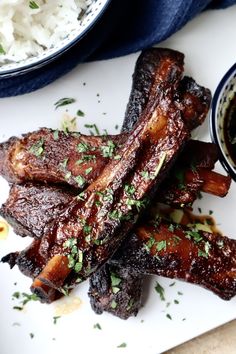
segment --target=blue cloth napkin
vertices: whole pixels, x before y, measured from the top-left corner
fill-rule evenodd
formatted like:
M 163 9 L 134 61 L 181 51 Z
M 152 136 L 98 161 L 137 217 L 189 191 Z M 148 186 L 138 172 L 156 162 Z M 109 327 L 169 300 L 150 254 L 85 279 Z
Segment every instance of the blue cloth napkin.
M 180 29 L 189 21 L 202 11 L 211 8 L 225 8 L 235 3 L 236 0 L 133 0 L 112 0 L 107 10 L 99 21 L 78 44 L 65 53 L 57 59 L 43 67 L 32 72 L 20 75 L 10 78 L 0 78 L 0 97 L 5 97 L 18 95 L 30 92 L 43 87 L 47 85 L 68 72 L 79 63 L 86 61 L 111 58 L 120 56 L 135 52 L 149 47 L 167 38 Z

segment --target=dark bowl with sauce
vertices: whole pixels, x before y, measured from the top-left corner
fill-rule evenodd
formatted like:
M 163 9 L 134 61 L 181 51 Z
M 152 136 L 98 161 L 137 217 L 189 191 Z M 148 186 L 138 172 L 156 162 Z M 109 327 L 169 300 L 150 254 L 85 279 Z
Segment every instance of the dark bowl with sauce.
M 211 135 L 213 142 L 217 144 L 219 148 L 220 152 L 220 160 L 223 166 L 230 176 L 236 181 L 236 64 L 234 64 L 227 72 L 222 79 L 219 84 L 217 88 L 213 97 L 212 104 L 210 123 L 210 129 Z

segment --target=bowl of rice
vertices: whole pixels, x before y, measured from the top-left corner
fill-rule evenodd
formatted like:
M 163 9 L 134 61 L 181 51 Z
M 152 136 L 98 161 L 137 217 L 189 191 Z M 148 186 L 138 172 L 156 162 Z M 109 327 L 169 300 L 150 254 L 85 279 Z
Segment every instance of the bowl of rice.
M 23 0 L 0 0 L 0 77 L 6 77 L 29 71 L 36 67 L 42 66 L 60 55 L 70 48 L 82 38 L 93 26 L 103 13 L 111 0 L 37 0 L 33 1 Z

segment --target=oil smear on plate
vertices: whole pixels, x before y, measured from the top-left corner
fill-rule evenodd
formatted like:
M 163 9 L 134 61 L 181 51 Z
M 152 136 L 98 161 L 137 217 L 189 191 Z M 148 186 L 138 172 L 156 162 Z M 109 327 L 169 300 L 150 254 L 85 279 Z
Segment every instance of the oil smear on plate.
M 7 222 L 1 219 L 0 220 L 0 240 L 4 240 L 7 239 L 9 232 L 9 226 Z

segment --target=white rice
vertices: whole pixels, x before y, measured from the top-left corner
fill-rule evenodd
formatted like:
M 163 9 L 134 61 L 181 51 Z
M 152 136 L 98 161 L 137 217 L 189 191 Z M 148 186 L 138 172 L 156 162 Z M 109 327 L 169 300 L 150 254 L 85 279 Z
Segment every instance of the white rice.
M 0 63 L 11 62 L 17 62 L 28 58 L 32 56 L 37 56 L 45 50 L 53 47 L 57 44 L 79 26 L 78 18 L 82 11 L 85 10 L 90 2 L 85 0 L 37 0 L 33 1 L 23 0 L 0 0 Z

